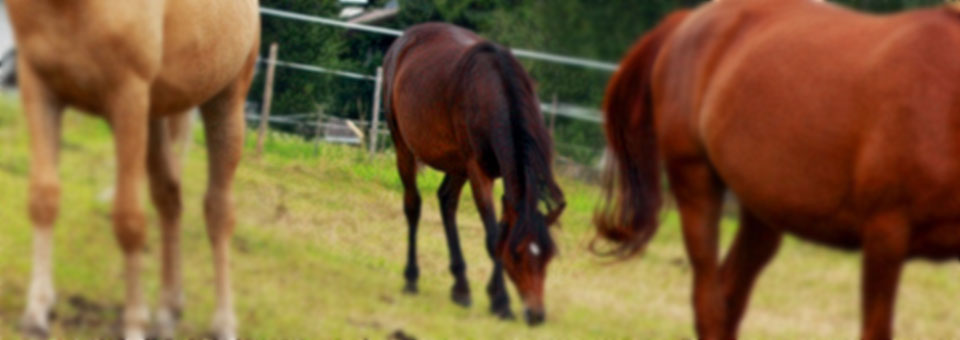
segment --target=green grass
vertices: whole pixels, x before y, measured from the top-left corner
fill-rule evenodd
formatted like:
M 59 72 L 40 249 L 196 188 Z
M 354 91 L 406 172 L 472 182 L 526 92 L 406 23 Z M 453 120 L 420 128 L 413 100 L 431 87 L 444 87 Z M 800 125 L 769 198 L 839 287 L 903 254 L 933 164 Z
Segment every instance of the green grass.
M 520 322 L 501 322 L 487 314 L 488 303 L 484 288 L 491 266 L 482 247 L 483 231 L 468 192 L 464 193 L 458 220 L 475 304 L 470 309 L 459 308 L 447 299 L 452 282 L 435 193 L 443 176 L 427 169 L 418 177 L 424 201 L 420 235 L 421 293 L 415 297 L 401 294 L 406 232 L 401 205 L 401 188 L 390 153 L 369 161 L 358 148 L 320 144 L 315 157 L 313 144 L 288 136 L 272 135 L 260 160 L 248 153 L 234 182 L 238 222 L 233 244 L 234 284 L 241 335 L 245 338 L 270 339 L 304 338 L 381 339 L 398 330 L 421 339 L 583 339 L 672 339 L 693 338 L 689 291 L 691 274 L 687 265 L 675 213 L 667 211 L 661 230 L 642 259 L 609 265 L 585 251 L 592 234 L 590 219 L 600 194 L 596 187 L 567 178 L 560 179 L 570 204 L 555 233 L 562 254 L 551 265 L 546 290 L 548 323 L 532 330 Z M 115 335 L 123 292 L 120 257 L 110 226 L 109 203 L 99 197 L 112 185 L 114 164 L 110 131 L 102 120 L 71 113 L 66 118 L 61 167 L 63 194 L 55 235 L 55 280 L 59 296 L 54 334 L 58 338 L 101 338 Z M 837 252 L 790 239 L 759 281 L 741 336 L 746 339 L 822 339 L 855 338 L 858 333 L 859 258 L 856 254 Z M 16 99 L 0 98 L 0 339 L 18 337 L 17 323 L 23 307 L 28 277 L 31 232 L 25 206 L 28 166 L 26 129 Z M 939 265 L 917 261 L 908 266 L 901 288 L 896 327 L 903 339 L 960 339 L 960 307 L 960 271 L 955 263 Z M 213 306 L 212 269 L 200 202 L 205 184 L 205 152 L 199 132 L 186 162 L 183 240 L 186 309 L 179 335 L 194 338 L 206 334 Z M 150 258 L 144 280 L 151 302 L 157 297 L 158 248 L 156 227 L 151 227 Z M 733 220 L 723 221 L 726 242 L 735 228 Z M 252 150 L 253 135 L 247 137 L 247 151 Z M 521 309 L 513 291 L 515 313 Z

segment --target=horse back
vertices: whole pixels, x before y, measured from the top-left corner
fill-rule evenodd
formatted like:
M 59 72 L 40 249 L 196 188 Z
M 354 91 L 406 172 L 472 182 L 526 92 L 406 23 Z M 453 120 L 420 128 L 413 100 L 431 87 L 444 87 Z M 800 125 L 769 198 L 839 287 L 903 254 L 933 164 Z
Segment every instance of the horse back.
M 103 112 L 102 104 L 109 93 L 130 81 L 145 81 L 151 84 L 151 111 L 162 113 L 181 112 L 210 98 L 234 80 L 255 51 L 259 34 L 257 4 L 255 0 L 200 2 L 181 0 L 155 1 L 93 1 L 15 0 L 7 2 L 18 43 L 22 67 L 30 67 L 61 100 L 92 113 Z
M 918 240 L 928 233 L 960 232 L 960 201 L 954 193 L 960 190 L 960 108 L 956 99 L 960 92 L 953 80 L 960 76 L 960 67 L 950 60 L 960 52 L 960 22 L 953 11 L 934 9 L 889 16 L 862 15 L 828 4 L 802 0 L 789 2 L 739 0 L 705 6 L 690 18 L 664 50 L 655 70 L 654 99 L 665 160 L 706 159 L 744 206 L 769 223 L 821 242 L 844 246 L 857 246 L 864 220 L 882 211 L 901 211 L 911 219 Z M 943 246 L 960 250 L 960 239 L 955 244 Z
M 405 146 L 421 161 L 435 168 L 448 172 L 465 173 L 467 160 L 487 153 L 489 146 L 485 143 L 473 143 L 484 140 L 491 125 L 495 124 L 492 118 L 476 117 L 472 113 L 483 112 L 502 112 L 506 105 L 501 95 L 502 83 L 497 72 L 488 72 L 495 67 L 482 57 L 466 75 L 456 68 L 466 51 L 483 40 L 467 30 L 450 25 L 429 23 L 415 26 L 407 31 L 389 53 L 387 73 L 390 119 Z M 463 77 L 469 77 L 470 88 L 461 94 L 456 91 Z

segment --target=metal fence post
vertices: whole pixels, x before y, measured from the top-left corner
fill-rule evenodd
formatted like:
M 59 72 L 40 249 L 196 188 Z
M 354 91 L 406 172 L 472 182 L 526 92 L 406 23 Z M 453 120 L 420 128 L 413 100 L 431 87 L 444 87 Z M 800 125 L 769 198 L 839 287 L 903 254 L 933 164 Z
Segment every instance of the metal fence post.
M 269 54 L 269 58 L 267 63 L 268 67 L 266 77 L 260 120 L 256 149 L 256 154 L 258 158 L 261 155 L 265 138 L 267 133 L 268 123 L 270 116 L 270 110 L 272 99 L 272 91 L 274 79 L 274 75 L 277 57 L 278 44 L 275 42 L 270 45 Z
M 371 157 L 375 155 L 377 146 L 378 132 L 378 125 L 380 112 L 381 96 L 381 92 L 383 77 L 383 71 L 382 67 L 378 67 L 376 71 L 375 88 L 372 109 L 372 118 L 370 122 L 370 138 L 369 153 Z

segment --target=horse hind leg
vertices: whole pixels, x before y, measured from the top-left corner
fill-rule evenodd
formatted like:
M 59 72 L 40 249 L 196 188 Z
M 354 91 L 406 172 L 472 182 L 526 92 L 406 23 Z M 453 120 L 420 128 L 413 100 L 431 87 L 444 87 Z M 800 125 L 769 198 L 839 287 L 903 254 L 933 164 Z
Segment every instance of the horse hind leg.
M 466 307 L 471 305 L 471 300 L 469 284 L 465 274 L 466 270 L 466 265 L 462 253 L 456 222 L 456 216 L 460 195 L 466 179 L 462 176 L 447 174 L 444 179 L 437 193 L 440 204 L 446 239 L 451 261 L 450 266 L 451 273 L 454 277 L 455 281 L 451 294 L 452 300 L 459 305 Z
M 29 214 L 34 228 L 31 278 L 27 296 L 26 308 L 21 322 L 24 335 L 31 338 L 46 338 L 49 334 L 49 324 L 50 316 L 55 300 L 55 294 L 52 277 L 53 228 L 59 206 L 60 187 L 57 168 L 57 155 L 59 151 L 60 128 L 62 116 L 62 107 L 53 100 L 34 74 L 22 66 L 20 85 L 24 110 L 29 130 L 31 158 L 29 181 Z
M 493 272 L 487 286 L 487 292 L 491 300 L 491 312 L 503 319 L 513 319 L 514 315 L 510 309 L 509 295 L 506 288 L 501 261 L 496 253 L 496 247 L 499 239 L 500 227 L 497 223 L 492 196 L 493 179 L 487 177 L 476 163 L 472 163 L 468 173 L 472 191 L 477 208 L 482 220 L 486 234 L 485 243 L 488 254 L 494 264 Z
M 174 338 L 177 324 L 180 318 L 183 303 L 180 248 L 180 222 L 182 211 L 180 172 L 177 151 L 171 147 L 175 136 L 168 133 L 169 129 L 168 118 L 151 119 L 149 130 L 147 166 L 152 199 L 159 216 L 162 235 L 161 265 L 162 269 L 160 304 L 156 318 L 156 335 L 163 339 Z
M 680 216 L 686 250 L 692 266 L 694 279 L 692 298 L 698 339 L 711 340 L 721 340 L 725 333 L 724 301 L 718 267 L 718 230 L 723 194 L 723 187 L 707 163 L 699 162 L 679 161 L 667 165 L 671 188 L 675 197 Z
M 763 224 L 745 209 L 741 209 L 740 226 L 735 240 L 723 263 L 721 270 L 721 277 L 724 283 L 724 293 L 726 300 L 726 322 L 725 327 L 727 339 L 737 339 L 738 328 L 748 303 L 751 290 L 756 279 L 762 270 L 774 256 L 779 248 L 782 238 L 782 232 L 771 228 Z
M 396 144 L 397 160 L 397 165 L 400 178 L 404 188 L 404 200 L 403 207 L 408 226 L 408 243 L 407 260 L 404 271 L 405 285 L 403 291 L 409 294 L 416 294 L 418 290 L 417 284 L 419 276 L 419 269 L 417 261 L 417 238 L 418 224 L 421 212 L 421 197 L 417 188 L 416 175 L 416 161 L 411 151 L 401 144 Z
M 249 85 L 248 76 L 225 90 L 220 94 L 202 105 L 201 109 L 207 144 L 208 164 L 208 186 L 204 201 L 204 210 L 208 237 L 213 251 L 215 278 L 216 305 L 212 323 L 212 331 L 217 339 L 235 339 L 237 323 L 234 308 L 229 260 L 230 241 L 235 225 L 235 218 L 231 185 L 242 154 L 245 124 L 243 110 L 244 96 Z

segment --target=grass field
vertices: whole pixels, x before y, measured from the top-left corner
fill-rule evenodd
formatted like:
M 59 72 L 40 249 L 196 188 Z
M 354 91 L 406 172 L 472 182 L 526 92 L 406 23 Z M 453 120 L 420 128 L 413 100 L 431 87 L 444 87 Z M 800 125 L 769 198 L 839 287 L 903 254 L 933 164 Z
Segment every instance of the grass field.
M 420 235 L 421 293 L 412 297 L 401 293 L 406 234 L 400 186 L 390 153 L 368 161 L 359 149 L 321 144 L 315 157 L 313 145 L 292 137 L 273 135 L 263 158 L 245 157 L 235 183 L 238 224 L 233 244 L 234 285 L 241 336 L 256 339 L 325 338 L 348 339 L 383 339 L 398 332 L 421 339 L 688 339 L 693 337 L 688 287 L 691 276 L 683 251 L 676 215 L 667 211 L 659 233 L 642 259 L 609 265 L 585 251 L 592 234 L 590 219 L 600 193 L 594 186 L 566 178 L 560 180 L 570 204 L 562 218 L 563 228 L 553 231 L 562 252 L 550 268 L 546 290 L 547 324 L 531 329 L 519 321 L 501 322 L 487 314 L 489 303 L 483 289 L 491 267 L 482 246 L 483 230 L 469 196 L 462 198 L 459 220 L 474 302 L 470 309 L 459 308 L 447 299 L 452 281 L 435 194 L 442 175 L 426 170 L 418 177 L 424 201 Z M 114 162 L 109 128 L 100 120 L 73 113 L 67 115 L 61 160 L 63 195 L 55 235 L 55 278 L 58 294 L 54 334 L 55 338 L 99 338 L 116 336 L 123 291 L 120 253 L 113 238 L 105 192 L 112 185 Z M 790 239 L 760 280 L 741 335 L 745 339 L 854 339 L 858 333 L 859 257 Z M 0 97 L 0 339 L 17 338 L 29 270 L 30 229 L 25 206 L 28 159 L 26 129 L 16 100 Z M 956 263 L 934 264 L 919 261 L 909 264 L 901 287 L 896 327 L 902 339 L 960 339 L 960 268 Z M 186 309 L 179 335 L 192 339 L 206 334 L 213 306 L 212 267 L 204 229 L 200 200 L 205 186 L 205 151 L 198 133 L 185 167 L 184 266 Z M 150 302 L 157 298 L 159 265 L 156 227 L 151 227 L 150 258 L 144 278 Z M 736 226 L 732 219 L 723 222 L 726 242 Z M 521 311 L 515 292 L 511 291 L 515 312 Z

